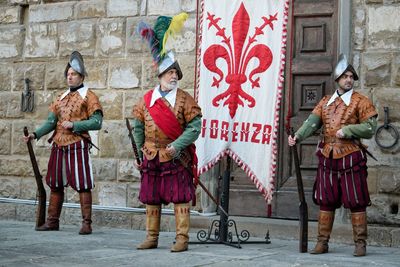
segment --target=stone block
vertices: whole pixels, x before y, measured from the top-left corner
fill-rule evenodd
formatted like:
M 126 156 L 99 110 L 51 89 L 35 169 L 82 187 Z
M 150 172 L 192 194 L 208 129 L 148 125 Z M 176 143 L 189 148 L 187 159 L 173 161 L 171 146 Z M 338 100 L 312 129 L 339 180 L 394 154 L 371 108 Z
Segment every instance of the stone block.
M 389 85 L 391 80 L 391 75 L 390 71 L 391 67 L 391 55 L 387 53 L 364 53 L 365 76 L 365 85 L 370 87 L 373 86 L 380 86 L 380 87 Z
M 182 11 L 181 10 L 180 0 L 148 0 L 147 3 L 147 14 L 150 15 L 159 15 L 172 16 L 177 14 Z
M 6 177 L 2 176 L 4 175 L 3 173 L 0 179 L 0 195 L 1 197 L 12 198 L 18 198 L 20 197 L 21 187 L 21 178 L 15 177 Z M 2 160 L 0 160 L 1 163 L 3 163 Z
M 110 64 L 110 78 L 109 85 L 111 88 L 126 89 L 132 88 L 139 87 L 139 80 L 141 68 L 140 64 L 137 64 L 137 61 L 115 61 Z
M 145 58 L 141 60 L 142 62 L 141 67 L 142 65 L 142 71 L 141 69 L 142 74 L 141 81 L 141 88 L 145 90 L 152 89 L 158 84 L 158 80 L 157 75 L 158 75 L 157 71 L 154 67 L 152 61 L 153 61 L 150 55 L 150 53 L 148 53 Z
M 197 7 L 197 1 L 193 0 L 181 0 L 181 9 L 186 12 L 195 12 Z
M 25 221 L 32 222 L 32 228 L 33 230 L 35 226 L 36 216 L 36 212 L 37 206 L 35 205 L 17 205 L 16 208 L 16 220 L 21 221 Z
M 196 31 L 195 27 L 196 23 L 196 19 L 194 18 L 190 18 L 185 22 L 185 26 L 180 34 L 177 35 L 173 38 L 169 38 L 166 44 L 167 51 L 168 50 L 173 50 L 177 52 L 178 53 L 182 53 L 186 54 L 195 50 L 196 40 Z M 181 57 L 178 57 L 178 61 L 179 59 Z
M 115 1 L 109 0 L 107 6 L 107 13 L 108 17 L 122 17 L 137 16 L 139 11 L 138 4 L 139 6 L 138 0 L 123 0 Z
M 25 57 L 30 58 L 53 57 L 57 57 L 58 48 L 57 23 L 50 23 L 48 24 L 30 24 L 28 28 L 27 33 L 25 44 Z
M 134 167 L 133 160 L 134 162 L 133 156 L 128 160 L 120 160 L 119 163 L 118 182 L 139 182 L 140 180 L 140 172 Z M 132 156 L 133 154 L 133 149 L 131 154 Z
M 400 247 L 400 229 L 395 229 L 391 231 L 392 238 L 392 242 L 391 246 L 394 247 Z
M 0 67 L 0 91 L 9 91 L 11 90 L 12 74 L 12 67 L 11 67 L 7 64 L 1 64 Z
M 378 192 L 378 188 L 379 172 L 379 168 L 375 167 L 369 167 L 368 170 L 368 178 L 367 180 L 369 193 L 372 194 L 377 194 Z
M 101 146 L 101 150 L 99 153 L 101 158 L 129 158 L 131 155 L 131 145 L 126 127 L 125 121 L 121 120 L 115 122 L 111 121 L 103 121 L 103 128 L 104 132 L 99 136 L 99 143 Z
M 121 19 L 104 19 L 99 22 L 98 28 L 96 33 L 97 39 L 97 55 L 106 56 L 119 56 L 124 54 L 125 50 L 125 40 L 126 36 L 125 29 L 125 20 Z
M 23 199 L 36 200 L 37 196 L 37 186 L 36 181 L 34 177 L 28 177 L 24 178 L 21 178 L 21 186 L 20 184 L 21 192 L 19 198 Z M 43 181 L 45 189 L 47 187 L 45 183 L 45 181 Z M 46 195 L 47 200 L 47 202 L 49 198 L 49 194 Z
M 17 63 L 13 65 L 13 91 L 23 91 L 25 88 L 25 78 L 29 79 L 29 88 L 34 91 L 43 90 L 44 88 L 45 68 L 45 64 L 41 63 Z
M 392 70 L 393 75 L 392 78 L 393 84 L 398 87 L 400 87 L 400 55 L 398 54 L 394 59 L 393 61 Z
M 15 220 L 16 218 L 16 205 L 11 203 L 0 203 L 0 219 L 3 220 Z
M 93 218 L 94 224 L 101 226 L 116 228 L 120 228 L 129 229 L 131 228 L 131 213 L 126 212 L 108 211 L 99 210 L 95 210 Z
M 61 93 L 68 88 L 67 87 L 66 79 L 64 76 L 64 72 L 68 62 L 67 58 L 65 61 L 60 61 L 50 62 L 46 64 L 46 88 L 49 90 L 59 90 L 61 89 L 64 90 L 59 92 Z
M 75 9 L 77 18 L 79 19 L 84 18 L 105 17 L 106 15 L 106 2 L 103 0 L 91 0 L 89 1 L 82 1 L 78 2 Z
M 136 29 L 139 22 L 143 20 L 143 18 L 141 17 L 129 17 L 128 19 L 127 17 L 126 28 L 126 42 L 127 52 L 130 53 L 137 53 L 139 52 L 150 53 L 149 47 L 148 46 L 146 42 L 141 40 L 140 36 L 136 33 Z M 145 22 L 151 25 L 154 25 L 155 18 L 151 17 L 147 17 Z
M 77 232 L 79 231 L 82 219 L 81 211 L 80 208 L 65 208 L 64 206 L 62 215 L 60 218 L 60 224 L 61 228 L 63 224 L 76 225 L 77 227 L 76 233 Z M 92 218 L 93 221 L 94 218 Z M 94 217 L 93 215 L 91 216 Z
M 400 106 L 396 104 L 399 103 L 400 99 L 399 89 L 397 88 L 379 88 L 374 91 L 374 103 L 379 115 L 378 118 L 379 122 L 378 125 L 380 126 L 384 121 L 384 107 L 389 107 L 389 116 L 390 122 L 398 122 L 400 119 Z
M 49 111 L 49 107 L 58 94 L 56 93 L 58 92 L 45 90 L 46 91 L 38 91 L 34 90 L 34 110 L 32 113 L 26 112 L 24 114 L 24 118 L 32 120 L 37 120 L 36 123 L 40 123 L 44 120 L 47 119 Z M 35 128 L 31 128 L 32 132 Z
M 400 177 L 399 173 L 400 173 L 398 168 L 391 168 L 385 167 L 380 170 L 379 174 L 378 187 L 379 193 L 385 193 L 400 194 Z
M 0 119 L 3 118 L 20 118 L 22 117 L 21 106 L 20 108 L 21 100 L 21 93 L 19 92 L 0 92 Z
M 371 48 L 392 49 L 397 49 L 399 46 L 400 38 L 398 32 L 399 32 L 400 18 L 398 15 L 400 12 L 400 6 L 392 5 L 384 5 L 378 6 L 372 5 L 368 7 L 368 17 L 369 17 L 367 26 L 369 35 L 368 40 Z
M 99 182 L 102 181 L 106 181 L 110 182 L 113 181 L 117 181 L 117 160 L 115 159 L 92 159 L 92 163 L 94 179 Z
M 78 20 L 80 21 L 75 21 L 64 23 L 59 24 L 59 56 L 69 56 L 72 52 L 76 50 L 80 52 L 83 56 L 88 55 L 93 56 L 95 52 L 95 42 L 96 38 L 95 33 L 96 22 L 91 20 Z
M 11 132 L 12 128 L 11 126 L 11 122 L 6 120 L 0 120 L 0 154 L 3 155 L 7 155 L 11 153 Z
M 124 115 L 123 113 L 124 118 L 133 118 L 133 114 L 132 113 L 134 105 L 138 103 L 143 96 L 147 91 L 141 90 L 132 90 L 125 92 L 125 100 Z
M 15 26 L 17 27 L 12 27 L 0 28 L 0 58 L 11 58 L 20 57 L 22 53 L 23 40 L 24 36 L 24 30 L 22 26 Z
M 140 185 L 138 184 L 130 184 L 129 186 L 128 184 L 127 199 L 127 205 L 128 207 L 141 208 L 145 208 L 145 205 L 139 201 L 139 195 Z
M 78 203 L 79 205 L 80 201 L 79 192 L 76 191 L 70 187 L 68 187 L 64 189 L 65 195 L 65 201 L 68 203 Z M 96 184 L 96 179 L 95 182 Z
M 20 21 L 21 6 L 7 6 L 5 7 L 0 7 L 0 24 L 6 24 L 15 23 L 19 23 Z
M 88 77 L 86 78 L 85 79 L 85 85 L 86 85 L 91 89 L 103 88 L 107 88 L 108 76 L 108 61 L 100 60 L 85 60 L 85 66 L 88 73 Z
M 182 89 L 194 89 L 194 80 L 195 74 L 193 70 L 194 70 L 195 64 L 195 56 L 193 55 L 186 55 L 180 54 L 176 57 L 178 57 L 179 64 L 183 73 L 183 78 L 179 82 L 179 87 Z
M 369 227 L 368 230 L 368 243 L 369 245 L 380 246 L 390 246 L 391 244 L 391 234 L 388 228 L 378 227 Z
M 104 118 L 104 119 L 109 120 L 122 120 L 122 119 L 123 97 L 122 92 L 110 91 L 106 91 L 108 92 L 96 92 L 99 98 L 101 104 L 103 108 Z
M 101 182 L 97 183 L 98 193 L 99 205 L 108 206 L 113 206 L 126 207 L 127 201 L 127 185 L 124 183 L 114 183 L 104 182 Z
M 19 158 L 13 157 L 9 157 L 5 158 L 0 158 L 0 177 L 3 176 L 25 176 L 25 177 L 29 176 L 33 177 L 33 172 L 31 163 L 29 158 L 28 157 L 24 158 L 18 157 Z
M 51 3 L 53 4 L 38 5 L 34 5 L 30 6 L 29 11 L 29 19 L 31 23 L 36 22 L 42 22 L 55 21 L 68 20 L 73 18 L 73 7 L 75 3 Z
M 400 203 L 400 196 L 397 195 L 380 193 L 380 194 L 371 196 L 371 201 L 372 205 L 368 207 L 367 211 L 368 217 L 368 222 L 371 223 L 383 224 L 396 225 L 400 224 L 398 216 L 398 207 Z
M 24 156 L 28 155 L 27 145 L 26 144 L 22 139 L 23 133 L 23 128 L 26 126 L 28 128 L 28 132 L 33 132 L 35 128 L 34 129 L 34 124 L 32 121 L 18 120 L 13 123 L 13 128 L 11 140 L 12 148 L 11 154 L 16 155 L 24 155 Z M 35 151 L 35 147 L 33 144 L 33 148 Z

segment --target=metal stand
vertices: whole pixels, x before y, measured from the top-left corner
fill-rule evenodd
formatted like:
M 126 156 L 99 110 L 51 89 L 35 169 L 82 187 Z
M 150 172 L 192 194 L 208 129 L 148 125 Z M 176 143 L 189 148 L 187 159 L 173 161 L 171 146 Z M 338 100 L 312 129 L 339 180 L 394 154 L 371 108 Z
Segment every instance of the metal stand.
M 210 227 L 207 232 L 204 230 L 200 230 L 197 234 L 197 238 L 200 242 L 189 242 L 192 244 L 223 244 L 238 248 L 241 248 L 241 243 L 257 243 L 270 244 L 269 232 L 268 230 L 265 237 L 265 241 L 249 241 L 250 235 L 249 230 L 242 230 L 239 235 L 236 223 L 233 219 L 229 219 L 228 215 L 220 212 L 220 220 L 213 220 Z M 227 165 L 223 177 L 223 181 L 221 199 L 220 203 L 223 209 L 227 212 L 229 212 L 229 200 L 230 178 L 230 172 L 231 158 L 227 155 Z

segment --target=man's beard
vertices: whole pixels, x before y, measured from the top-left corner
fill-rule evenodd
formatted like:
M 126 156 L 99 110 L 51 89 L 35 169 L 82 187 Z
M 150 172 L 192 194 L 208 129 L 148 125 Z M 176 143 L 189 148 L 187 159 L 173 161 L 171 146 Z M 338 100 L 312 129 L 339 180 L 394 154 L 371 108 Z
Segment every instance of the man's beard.
M 169 82 L 169 83 L 165 81 L 161 81 L 161 85 L 168 90 L 173 90 L 177 88 L 178 86 L 178 81 L 173 81 Z

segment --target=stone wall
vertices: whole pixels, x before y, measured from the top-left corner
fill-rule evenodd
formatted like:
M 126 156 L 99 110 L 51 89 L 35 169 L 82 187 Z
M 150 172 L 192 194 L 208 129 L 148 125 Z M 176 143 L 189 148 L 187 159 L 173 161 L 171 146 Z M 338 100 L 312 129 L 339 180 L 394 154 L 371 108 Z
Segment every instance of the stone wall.
M 379 120 L 378 127 L 384 124 L 384 107 L 389 107 L 389 122 L 398 132 L 400 125 L 400 17 L 400 0 L 353 0 L 353 27 L 352 46 L 353 61 L 360 74 L 360 79 L 358 83 L 358 89 L 371 97 L 379 113 Z M 400 215 L 399 211 L 400 197 L 400 142 L 391 148 L 381 148 L 373 138 L 367 142 L 369 149 L 379 161 L 369 158 L 369 188 L 371 193 L 372 205 L 368 210 L 369 222 L 388 224 L 400 224 Z M 386 146 L 394 142 L 395 132 L 384 129 L 381 134 L 377 136 L 379 142 Z
M 88 1 L 2 0 L 0 4 L 0 197 L 35 200 L 36 196 L 36 186 L 26 146 L 21 140 L 23 125 L 32 131 L 47 118 L 48 106 L 57 95 L 67 88 L 63 73 L 70 54 L 75 50 L 80 51 L 84 57 L 88 75 L 85 84 L 92 88 L 99 97 L 104 109 L 105 116 L 102 130 L 91 134 L 100 151 L 92 150 L 92 158 L 96 184 L 94 192 L 94 204 L 106 206 L 141 207 L 137 197 L 139 185 L 139 173 L 133 169 L 132 150 L 123 118 L 130 117 L 133 105 L 157 80 L 151 57 L 147 47 L 134 32 L 137 24 L 141 19 L 153 23 L 158 15 L 173 15 L 184 11 L 190 13 L 181 36 L 169 42 L 168 47 L 174 47 L 184 74 L 180 87 L 193 93 L 194 81 L 196 0 L 92 0 Z M 34 91 L 35 108 L 33 113 L 20 112 L 21 95 L 24 89 L 24 79 L 30 79 L 30 88 Z M 47 136 L 35 143 L 34 147 L 42 175 L 46 173 L 49 148 Z M 79 198 L 73 190 L 67 189 L 67 202 L 79 202 Z

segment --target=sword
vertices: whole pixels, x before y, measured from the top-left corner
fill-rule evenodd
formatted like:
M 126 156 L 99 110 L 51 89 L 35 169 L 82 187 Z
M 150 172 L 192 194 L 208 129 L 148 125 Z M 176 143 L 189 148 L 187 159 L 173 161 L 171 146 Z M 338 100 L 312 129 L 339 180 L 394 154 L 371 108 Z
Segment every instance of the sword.
M 353 143 L 355 144 L 363 151 L 372 158 L 376 161 L 378 161 L 374 155 L 373 157 L 373 154 L 366 149 L 358 139 L 353 139 Z

